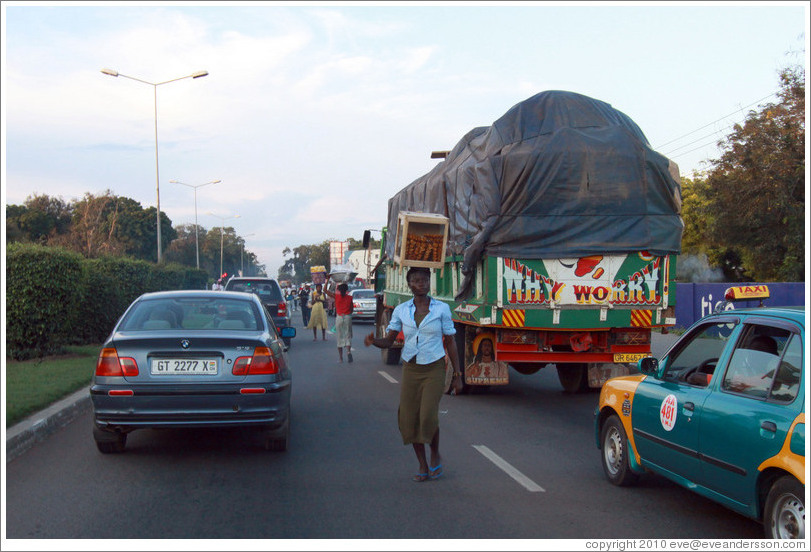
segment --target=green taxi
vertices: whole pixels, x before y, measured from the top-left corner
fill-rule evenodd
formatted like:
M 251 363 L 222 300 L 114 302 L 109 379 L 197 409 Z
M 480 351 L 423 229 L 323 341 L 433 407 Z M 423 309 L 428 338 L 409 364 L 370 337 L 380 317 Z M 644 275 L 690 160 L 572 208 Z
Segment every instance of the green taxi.
M 603 385 L 595 418 L 595 430 L 604 472 L 611 483 L 622 486 L 633 484 L 645 471 L 658 474 L 748 517 L 762 521 L 767 538 L 805 538 L 805 377 L 804 373 L 805 307 L 761 307 L 716 311 L 693 324 L 661 359 L 646 358 L 639 361 L 639 374 L 610 379 Z M 765 286 L 748 286 L 727 289 L 726 300 L 769 297 Z

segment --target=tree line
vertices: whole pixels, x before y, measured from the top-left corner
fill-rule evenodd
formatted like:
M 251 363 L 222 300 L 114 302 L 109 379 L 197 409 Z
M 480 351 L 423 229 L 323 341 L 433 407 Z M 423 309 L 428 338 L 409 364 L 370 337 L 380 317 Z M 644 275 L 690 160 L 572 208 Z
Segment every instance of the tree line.
M 124 257 L 155 262 L 157 252 L 157 220 L 155 207 L 144 208 L 134 199 L 115 195 L 111 190 L 97 195 L 86 193 L 80 200 L 66 201 L 61 198 L 40 194 L 29 196 L 23 205 L 6 205 L 6 222 L 7 242 L 18 242 L 60 247 L 77 252 L 87 258 L 97 258 L 105 256 Z M 259 263 L 255 254 L 245 248 L 245 239 L 237 235 L 233 227 L 207 229 L 197 225 L 197 239 L 194 224 L 184 224 L 174 227 L 165 213 L 161 212 L 161 245 L 165 262 L 197 267 L 196 238 L 199 242 L 200 268 L 216 280 L 220 276 L 221 246 L 223 271 L 233 275 L 243 268 L 246 275 L 265 274 L 265 265 Z

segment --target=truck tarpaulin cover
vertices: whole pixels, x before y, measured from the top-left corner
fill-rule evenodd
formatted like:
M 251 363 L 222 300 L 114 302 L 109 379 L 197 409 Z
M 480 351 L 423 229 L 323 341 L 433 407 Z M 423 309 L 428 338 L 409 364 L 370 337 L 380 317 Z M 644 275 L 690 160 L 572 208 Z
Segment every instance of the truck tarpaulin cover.
M 463 255 L 465 279 L 457 298 L 466 297 L 474 267 L 483 255 L 523 258 L 569 258 L 600 254 L 646 251 L 658 255 L 679 253 L 682 233 L 680 180 L 677 165 L 652 149 L 642 131 L 628 116 L 604 102 L 567 91 L 545 91 L 515 105 L 489 127 L 477 127 L 467 133 L 442 162 L 431 171 L 410 184 L 389 200 L 388 229 L 397 229 L 399 211 L 427 212 L 445 215 L 450 219 L 447 255 Z M 395 240 L 388 240 L 386 254 L 393 259 Z

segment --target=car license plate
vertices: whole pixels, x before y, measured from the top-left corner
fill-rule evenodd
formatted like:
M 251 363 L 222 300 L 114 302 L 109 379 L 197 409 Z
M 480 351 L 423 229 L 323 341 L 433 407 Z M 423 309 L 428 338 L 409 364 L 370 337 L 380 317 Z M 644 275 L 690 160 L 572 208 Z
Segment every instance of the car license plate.
M 216 375 L 218 369 L 216 359 L 152 359 L 151 364 L 151 374 L 156 375 Z
M 613 357 L 614 363 L 637 363 L 640 359 L 651 356 L 649 353 L 614 353 Z

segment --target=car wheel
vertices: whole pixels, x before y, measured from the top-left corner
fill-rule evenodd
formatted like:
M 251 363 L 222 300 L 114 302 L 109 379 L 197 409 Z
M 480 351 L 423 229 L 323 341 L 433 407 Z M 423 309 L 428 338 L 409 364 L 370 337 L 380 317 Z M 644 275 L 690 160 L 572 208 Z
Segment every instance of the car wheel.
M 277 452 L 283 452 L 288 450 L 290 431 L 290 412 L 288 411 L 287 418 L 281 428 L 274 430 L 266 430 L 264 437 L 264 446 L 265 450 Z
M 783 476 L 772 485 L 765 504 L 763 521 L 766 537 L 776 539 L 805 539 L 805 515 L 804 502 L 805 490 L 803 485 L 798 480 L 791 476 Z
M 125 451 L 127 437 L 127 433 L 120 432 L 104 431 L 94 426 L 93 434 L 96 445 L 99 451 L 105 454 L 117 453 L 121 453 Z
M 584 363 L 579 363 L 575 364 L 563 364 L 557 365 L 557 371 L 559 380 L 563 388 L 566 393 L 580 393 L 589 389 L 588 382 L 588 365 Z
M 635 483 L 639 476 L 631 471 L 628 457 L 632 452 L 629 445 L 624 427 L 616 415 L 611 415 L 606 421 L 601 430 L 602 460 L 603 469 L 610 482 L 618 486 L 626 486 Z

